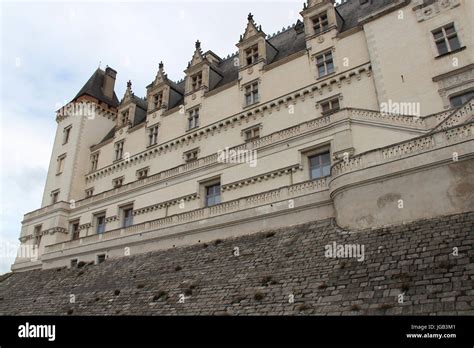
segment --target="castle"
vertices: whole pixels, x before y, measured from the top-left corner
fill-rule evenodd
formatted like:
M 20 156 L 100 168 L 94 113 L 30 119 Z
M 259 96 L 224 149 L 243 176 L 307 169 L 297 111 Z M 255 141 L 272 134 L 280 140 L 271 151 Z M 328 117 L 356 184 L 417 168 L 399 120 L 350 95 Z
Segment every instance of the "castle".
M 41 208 L 26 214 L 22 223 L 20 252 L 11 269 L 17 271 L 73 266 L 81 262 L 101 263 L 114 258 L 245 235 L 260 231 L 333 218 L 339 228 L 352 231 L 401 224 L 416 220 L 472 211 L 474 204 L 474 110 L 474 42 L 472 18 L 474 2 L 464 0 L 348 0 L 339 5 L 330 0 L 308 0 L 300 13 L 301 17 L 295 24 L 273 35 L 267 35 L 250 13 L 244 31 L 237 43 L 238 52 L 223 59 L 197 41 L 183 80 L 174 82 L 167 77 L 164 64 L 160 63 L 144 99 L 135 95 L 130 81 L 120 102 L 114 91 L 116 71 L 110 67 L 96 70 L 69 104 L 57 111 L 57 129 Z

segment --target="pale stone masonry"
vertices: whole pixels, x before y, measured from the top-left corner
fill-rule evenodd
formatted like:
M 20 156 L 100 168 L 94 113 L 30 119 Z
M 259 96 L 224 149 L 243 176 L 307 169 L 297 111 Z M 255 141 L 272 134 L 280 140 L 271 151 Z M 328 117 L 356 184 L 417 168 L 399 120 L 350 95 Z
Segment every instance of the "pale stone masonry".
M 72 269 L 64 268 L 11 273 L 0 278 L 0 315 L 362 315 L 412 315 L 416 314 L 459 315 L 474 315 L 474 291 L 472 285 L 474 270 L 474 212 L 417 221 L 405 225 L 363 230 L 355 233 L 338 228 L 333 218 L 240 237 L 130 256 L 104 262 L 98 265 L 82 265 Z M 363 261 L 352 258 L 326 258 L 326 245 L 334 244 L 355 244 L 364 246 L 365 257 Z M 184 303 L 180 303 L 180 295 L 184 295 Z
M 165 64 L 159 63 L 143 98 L 135 95 L 130 81 L 122 99 L 117 98 L 114 91 L 117 72 L 110 67 L 95 72 L 68 105 L 56 112 L 57 129 L 41 208 L 25 214 L 20 235 L 21 253 L 12 266 L 12 271 L 73 267 L 80 263 L 121 262 L 113 260 L 149 252 L 203 243 L 301 224 L 332 220 L 340 228 L 351 231 L 402 225 L 414 221 L 470 212 L 474 206 L 474 100 L 474 49 L 473 24 L 474 2 L 465 0 L 349 0 L 337 6 L 330 0 L 307 0 L 296 24 L 269 36 L 250 13 L 241 36 L 233 38 L 238 51 L 225 58 L 202 48 L 213 44 L 197 41 L 182 81 L 170 81 L 165 71 Z

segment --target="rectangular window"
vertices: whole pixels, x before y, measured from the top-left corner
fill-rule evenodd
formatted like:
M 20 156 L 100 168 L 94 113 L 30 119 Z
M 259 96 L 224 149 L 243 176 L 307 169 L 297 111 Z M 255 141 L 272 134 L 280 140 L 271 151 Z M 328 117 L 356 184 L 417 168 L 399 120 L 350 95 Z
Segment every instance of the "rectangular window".
M 163 98 L 163 94 L 161 91 L 153 96 L 153 103 L 154 109 L 160 108 L 162 106 Z
M 123 156 L 124 141 L 120 141 L 120 142 L 115 143 L 115 160 L 121 160 Z
M 340 109 L 339 99 L 337 98 L 321 103 L 322 114 L 325 115 L 327 115 L 337 111 Z
M 72 126 L 67 126 L 69 127 L 64 128 L 63 133 L 63 145 L 67 143 L 68 143 L 70 135 L 70 132 L 72 128 Z
M 57 172 L 56 174 L 58 175 L 62 173 L 64 169 L 65 162 L 66 156 L 64 153 L 63 155 L 59 156 L 57 160 Z
M 250 48 L 246 50 L 245 51 L 246 61 L 247 65 L 253 64 L 254 63 L 258 61 L 259 54 L 258 53 L 258 45 L 255 45 Z
M 34 227 L 34 231 L 33 235 L 34 239 L 34 246 L 35 244 L 38 248 L 39 246 L 41 241 L 42 235 L 41 233 L 42 225 L 39 225 Z
M 123 184 L 124 177 L 120 177 L 120 178 L 113 179 L 112 183 L 114 188 L 118 188 L 122 186 Z
M 90 197 L 93 196 L 94 188 L 90 188 L 85 191 L 86 195 L 86 197 Z
M 52 204 L 54 204 L 58 202 L 59 196 L 60 191 L 58 190 L 51 192 L 52 202 Z
M 221 203 L 221 194 L 220 183 L 218 183 L 206 187 L 206 206 L 212 206 Z
M 159 126 L 156 126 L 149 128 L 149 146 L 151 146 L 157 144 L 158 136 L 158 134 Z
M 194 91 L 198 89 L 202 86 L 202 72 L 199 72 L 191 77 L 192 86 L 192 90 Z
M 320 154 L 309 157 L 310 175 L 311 180 L 315 179 L 322 178 L 330 175 L 330 166 L 331 168 L 330 153 L 326 152 Z
M 245 102 L 246 106 L 253 104 L 259 101 L 259 97 L 258 82 L 256 82 L 249 85 L 245 86 Z
M 138 180 L 140 180 L 144 179 L 148 176 L 149 168 L 142 168 L 144 169 L 137 170 L 136 175 Z
M 106 258 L 106 255 L 104 254 L 100 254 L 98 255 L 97 256 L 97 262 L 95 263 L 100 264 L 104 262 L 105 262 Z
M 70 232 L 71 238 L 72 240 L 76 240 L 79 239 L 80 233 L 79 225 L 79 221 L 75 221 L 70 223 Z
M 189 151 L 188 151 L 183 154 L 184 160 L 185 158 L 185 162 L 190 162 L 198 159 L 198 154 L 199 150 L 198 149 L 194 149 Z
M 133 225 L 133 207 L 124 207 L 126 208 L 122 208 L 122 212 L 123 216 L 122 217 L 122 226 L 124 227 L 128 227 L 132 225 Z
M 120 116 L 121 126 L 123 126 L 127 124 L 128 124 L 129 120 L 129 110 L 125 110 L 127 111 L 123 111 Z
M 195 108 L 188 112 L 188 130 L 191 129 L 199 127 L 199 108 Z
M 334 67 L 332 53 L 333 52 L 329 51 L 316 56 L 317 67 L 319 76 L 320 77 L 321 77 L 325 76 L 334 72 Z
M 460 107 L 466 103 L 471 99 L 474 98 L 474 90 L 459 95 L 450 97 L 450 103 L 452 107 Z
M 313 18 L 312 20 L 314 32 L 315 34 L 319 34 L 328 30 L 329 25 L 327 13 L 323 13 Z
M 105 231 L 105 221 L 106 217 L 105 214 L 100 214 L 95 217 L 96 221 L 96 233 L 99 234 L 104 233 Z
M 98 162 L 99 154 L 97 151 L 97 153 L 91 154 L 90 158 L 91 162 L 91 172 L 97 170 L 98 166 Z
M 456 30 L 453 23 L 447 25 L 432 32 L 437 48 L 439 56 L 445 54 L 459 49 L 461 46 Z
M 260 134 L 260 126 L 256 126 L 246 130 L 244 130 L 244 133 L 245 141 L 250 141 L 259 138 Z

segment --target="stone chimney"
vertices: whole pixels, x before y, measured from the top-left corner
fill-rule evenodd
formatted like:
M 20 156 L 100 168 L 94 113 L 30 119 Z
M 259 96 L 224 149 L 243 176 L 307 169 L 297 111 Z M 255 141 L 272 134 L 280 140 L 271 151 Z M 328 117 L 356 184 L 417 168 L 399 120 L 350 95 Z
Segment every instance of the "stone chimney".
M 114 89 L 116 77 L 117 72 L 113 69 L 109 67 L 107 67 L 105 71 L 105 74 L 103 84 L 103 92 L 105 96 L 112 99 L 114 95 Z

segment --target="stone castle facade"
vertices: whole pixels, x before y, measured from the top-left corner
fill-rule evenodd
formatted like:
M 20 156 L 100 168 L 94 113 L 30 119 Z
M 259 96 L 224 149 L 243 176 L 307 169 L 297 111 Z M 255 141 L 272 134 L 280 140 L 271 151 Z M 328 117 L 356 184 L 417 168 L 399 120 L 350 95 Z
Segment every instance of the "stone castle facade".
M 267 35 L 250 13 L 244 31 L 237 43 L 238 52 L 225 58 L 204 49 L 198 40 L 182 81 L 170 81 L 161 62 L 144 99 L 134 95 L 130 81 L 121 102 L 113 90 L 117 72 L 111 68 L 96 71 L 69 104 L 57 111 L 57 130 L 41 208 L 26 214 L 22 223 L 20 253 L 12 267 L 13 271 L 72 266 L 82 262 L 102 262 L 110 259 L 244 235 L 264 230 L 334 218 L 340 228 L 353 231 L 407 223 L 416 220 L 470 212 L 474 204 L 474 148 L 473 123 L 474 69 L 473 2 L 464 0 L 349 0 L 339 5 L 330 0 L 308 0 L 297 23 L 273 35 Z

